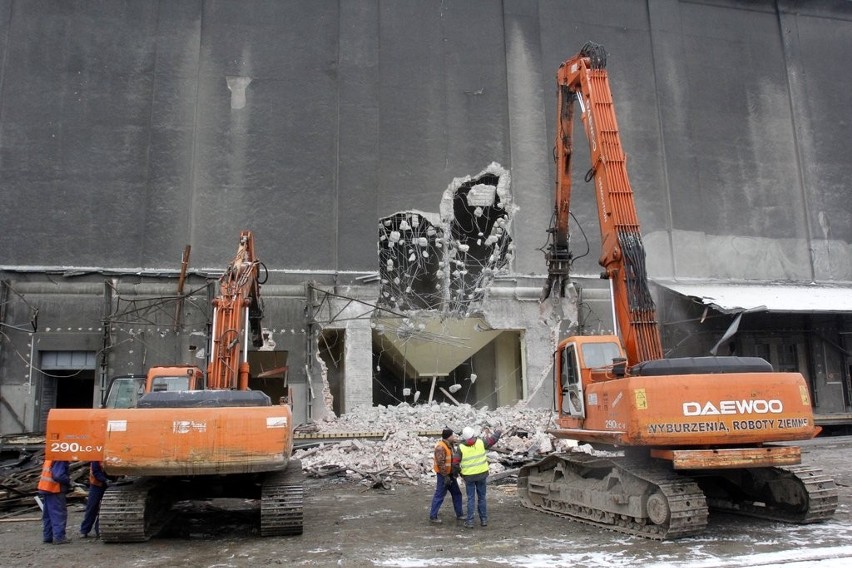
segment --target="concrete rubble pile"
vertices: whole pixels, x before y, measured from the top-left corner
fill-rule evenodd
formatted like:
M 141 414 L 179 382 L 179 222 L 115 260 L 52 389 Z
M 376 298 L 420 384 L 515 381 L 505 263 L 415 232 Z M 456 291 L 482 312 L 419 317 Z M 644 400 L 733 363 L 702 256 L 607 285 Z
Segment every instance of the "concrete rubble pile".
M 301 461 L 302 467 L 308 476 L 319 477 L 339 476 L 368 485 L 387 487 L 394 483 L 433 484 L 432 453 L 443 429 L 450 428 L 459 433 L 466 426 L 472 427 L 478 434 L 499 429 L 505 434 L 488 454 L 492 482 L 515 475 L 520 466 L 555 451 L 566 451 L 577 444 L 573 441 L 556 439 L 545 431 L 551 427 L 552 411 L 529 408 L 522 403 L 493 410 L 475 408 L 467 404 L 457 406 L 441 403 L 414 406 L 404 403 L 397 406 L 377 406 L 365 412 L 353 413 L 320 421 L 312 425 L 317 433 L 330 437 L 339 433 L 342 440 L 318 443 L 296 450 L 293 457 Z

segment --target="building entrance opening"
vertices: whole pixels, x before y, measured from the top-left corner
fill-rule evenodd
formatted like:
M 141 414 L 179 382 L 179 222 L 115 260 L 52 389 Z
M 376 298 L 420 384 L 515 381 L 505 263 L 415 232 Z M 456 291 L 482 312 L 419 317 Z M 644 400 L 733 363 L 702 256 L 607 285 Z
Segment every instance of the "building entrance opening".
M 375 320 L 373 328 L 373 405 L 427 404 L 433 401 L 492 408 L 513 404 L 524 397 L 521 349 L 522 332 L 518 330 L 493 330 L 479 318 L 443 320 L 436 318 L 417 321 L 406 318 Z
M 38 399 L 40 407 L 37 431 L 44 431 L 48 412 L 53 408 L 94 408 L 97 404 L 95 373 L 96 365 L 94 352 L 82 351 L 45 351 L 40 353 L 40 395 Z

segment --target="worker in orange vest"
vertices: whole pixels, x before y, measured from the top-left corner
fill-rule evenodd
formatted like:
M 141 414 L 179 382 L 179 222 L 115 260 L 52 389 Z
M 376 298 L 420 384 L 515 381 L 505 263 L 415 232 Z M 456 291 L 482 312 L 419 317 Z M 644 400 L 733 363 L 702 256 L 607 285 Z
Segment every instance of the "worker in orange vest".
M 437 485 L 431 504 L 429 518 L 431 523 L 439 524 L 443 521 L 437 516 L 447 492 L 451 494 L 456 517 L 459 520 L 463 518 L 462 499 L 461 491 L 456 478 L 458 474 L 453 470 L 454 446 L 457 437 L 452 429 L 446 428 L 442 432 L 442 439 L 436 444 L 433 459 L 433 470 L 437 475 Z
M 70 489 L 69 461 L 63 461 L 45 460 L 43 466 L 40 479 L 37 487 L 39 495 L 43 503 L 42 511 L 43 533 L 43 543 L 64 544 L 71 542 L 66 536 L 67 510 L 66 494 Z
M 97 461 L 90 462 L 89 482 L 89 486 L 84 517 L 80 527 L 80 537 L 87 538 L 90 532 L 94 529 L 96 538 L 100 538 L 99 521 L 99 513 L 101 501 L 108 485 L 108 478 L 102 467 L 101 462 Z

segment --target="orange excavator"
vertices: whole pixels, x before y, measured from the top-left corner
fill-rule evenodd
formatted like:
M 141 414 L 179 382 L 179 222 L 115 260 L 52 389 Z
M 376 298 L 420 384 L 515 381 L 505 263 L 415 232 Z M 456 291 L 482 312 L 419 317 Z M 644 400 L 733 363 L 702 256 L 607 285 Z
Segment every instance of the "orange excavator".
M 558 70 L 558 115 L 555 157 L 557 164 L 555 216 L 546 257 L 549 278 L 542 295 L 543 301 L 558 301 L 564 296 L 572 258 L 568 246 L 574 101 L 579 106 L 592 162 L 585 181 L 594 181 L 602 246 L 600 262 L 611 289 L 616 335 L 574 336 L 560 341 L 553 359 L 556 427 L 549 432 L 555 436 L 590 444 L 595 451 L 552 454 L 519 470 L 518 487 L 523 506 L 628 534 L 659 540 L 696 535 L 705 529 L 710 509 L 796 523 L 809 523 L 831 518 L 838 503 L 836 484 L 819 469 L 801 464 L 801 448 L 788 442 L 813 438 L 821 430 L 814 423 L 809 389 L 801 373 L 775 372 L 767 361 L 756 357 L 705 357 L 665 359 L 645 266 L 645 255 L 606 69 L 606 52 L 599 44 L 587 43 L 580 53 L 564 62 Z
M 260 291 L 262 263 L 255 257 L 253 234 L 248 231 L 241 232 L 237 254 L 219 281 L 219 293 L 214 300 L 210 356 L 206 379 L 200 369 L 190 366 L 153 367 L 147 374 L 144 391 L 133 408 L 71 409 L 52 409 L 47 418 L 46 459 L 77 461 L 101 461 L 108 476 L 126 476 L 122 482 L 110 485 L 103 498 L 100 511 L 100 533 L 105 542 L 146 541 L 171 519 L 174 502 L 216 496 L 260 500 L 260 532 L 262 536 L 302 534 L 303 479 L 300 461 L 291 459 L 293 444 L 293 420 L 289 394 L 274 404 L 264 392 L 249 390 L 248 346 L 262 344 L 260 323 L 262 318 Z

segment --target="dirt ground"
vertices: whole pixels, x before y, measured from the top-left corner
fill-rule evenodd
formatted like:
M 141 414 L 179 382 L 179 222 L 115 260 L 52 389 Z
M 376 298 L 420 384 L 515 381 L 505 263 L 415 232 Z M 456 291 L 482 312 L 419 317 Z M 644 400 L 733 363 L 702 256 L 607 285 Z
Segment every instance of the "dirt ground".
M 304 534 L 298 537 L 260 538 L 254 530 L 256 515 L 247 504 L 239 502 L 216 502 L 184 511 L 165 532 L 145 544 L 106 544 L 95 540 L 74 538 L 72 544 L 60 546 L 42 544 L 40 521 L 0 522 L 0 567 L 88 567 L 133 568 L 182 566 L 215 568 L 281 565 L 421 567 L 436 566 L 463 566 L 588 567 L 597 566 L 694 567 L 784 566 L 829 568 L 852 565 L 852 436 L 813 440 L 803 445 L 804 462 L 819 466 L 836 477 L 841 499 L 833 521 L 801 526 L 723 515 L 712 515 L 705 535 L 671 542 L 656 542 L 600 530 L 520 507 L 514 485 L 488 486 L 489 526 L 466 529 L 455 522 L 449 500 L 442 509 L 443 525 L 431 525 L 427 518 L 433 486 L 397 485 L 393 490 L 373 489 L 349 483 L 309 480 L 306 493 Z M 82 505 L 73 505 L 69 515 L 69 534 L 74 536 L 82 518 Z M 34 513 L 21 516 L 34 520 Z

